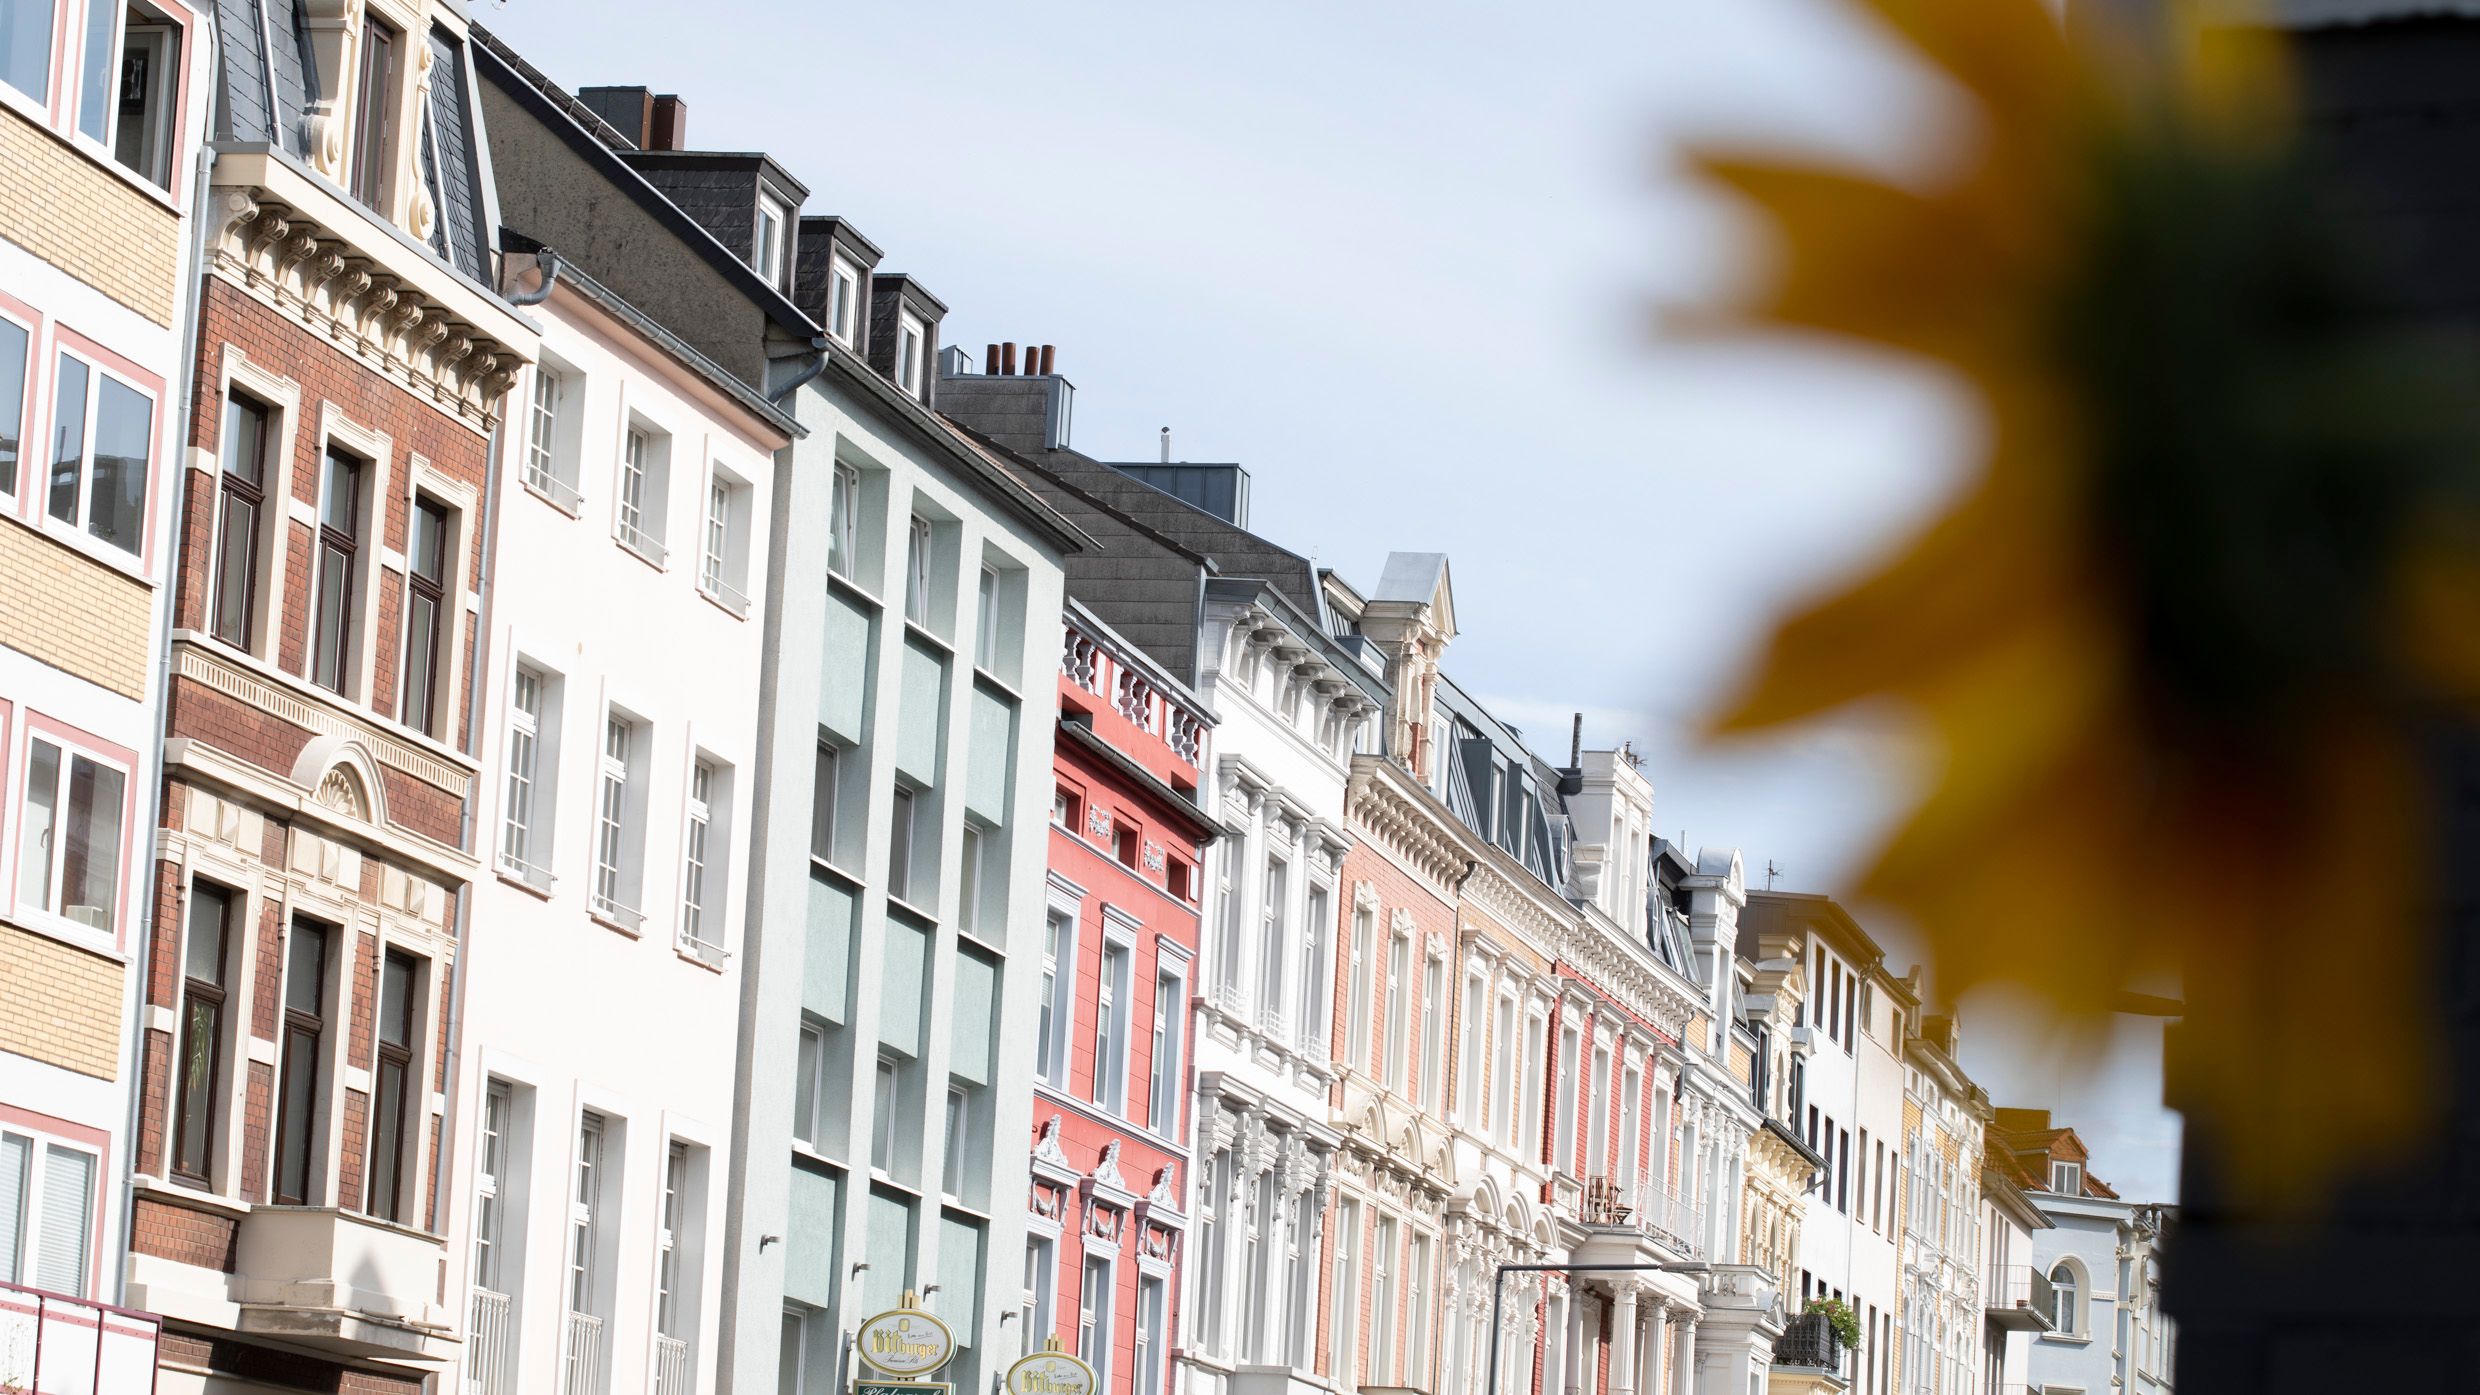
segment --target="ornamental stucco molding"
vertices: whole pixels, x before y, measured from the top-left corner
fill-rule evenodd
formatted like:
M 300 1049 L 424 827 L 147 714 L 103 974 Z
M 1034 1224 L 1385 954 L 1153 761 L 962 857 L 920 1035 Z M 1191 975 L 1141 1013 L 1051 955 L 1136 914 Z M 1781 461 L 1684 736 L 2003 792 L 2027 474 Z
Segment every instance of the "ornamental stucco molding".
M 499 424 L 503 399 L 526 363 L 525 351 L 493 336 L 435 296 L 413 277 L 396 273 L 364 252 L 354 236 L 322 225 L 313 215 L 258 185 L 224 186 L 211 225 L 209 261 L 213 270 L 248 294 L 483 435 Z M 411 255 L 390 246 L 389 255 Z
M 1396 784 L 1406 778 L 1381 758 L 1362 756 L 1354 760 L 1346 795 L 1347 817 L 1424 882 L 1441 900 L 1454 901 L 1456 884 L 1462 877 L 1470 860 L 1458 840 L 1420 800 Z
M 1554 947 L 1558 957 L 1572 963 L 1578 971 L 1630 1010 L 1653 1023 L 1674 1040 L 1684 1038 L 1689 1021 L 1701 1010 L 1701 1004 L 1685 989 L 1668 981 L 1659 970 L 1632 948 L 1604 934 L 1587 921 L 1562 924 Z

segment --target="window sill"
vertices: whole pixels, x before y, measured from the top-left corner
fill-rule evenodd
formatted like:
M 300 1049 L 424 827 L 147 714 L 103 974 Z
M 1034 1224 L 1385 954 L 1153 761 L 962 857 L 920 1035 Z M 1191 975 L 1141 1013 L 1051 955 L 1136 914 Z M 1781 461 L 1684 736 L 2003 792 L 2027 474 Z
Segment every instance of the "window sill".
M 849 1175 L 850 1169 L 844 1161 L 796 1138 L 791 1142 L 791 1153 L 796 1158 L 833 1168 L 839 1172 Z
M 544 902 L 553 900 L 556 878 L 545 869 L 531 868 L 520 870 L 513 868 L 503 860 L 494 864 L 495 873 L 501 882 L 517 890 Z M 543 880 L 536 882 L 528 873 L 539 873 Z
M 642 913 L 614 902 L 605 901 L 598 897 L 589 907 L 589 919 L 633 940 L 643 939 L 645 917 Z
M 987 1210 L 974 1206 L 955 1194 L 942 1192 L 940 1198 L 941 1210 L 988 1225 L 993 1217 Z
M 940 922 L 933 912 L 902 896 L 890 892 L 887 897 L 888 908 L 904 912 L 908 917 L 918 921 L 926 928 L 936 929 Z
M 572 519 L 582 519 L 582 494 L 564 481 L 551 476 L 547 481 L 540 478 L 531 469 L 520 472 L 524 490 L 556 511 Z
M 956 657 L 956 652 L 951 642 L 930 629 L 923 622 L 908 615 L 903 624 L 908 637 L 917 638 L 936 649 L 951 661 Z
M 144 554 L 126 551 L 44 511 L 38 511 L 28 518 L 11 511 L 0 515 L 36 532 L 45 538 L 70 550 L 86 560 L 120 573 L 152 590 L 160 589 L 151 576 Z
M 722 946 L 693 940 L 676 940 L 674 946 L 676 956 L 686 962 L 719 976 L 726 972 L 731 952 Z
M 831 591 L 840 591 L 876 610 L 884 612 L 885 604 L 880 597 L 864 588 L 843 573 L 830 569 L 828 575 Z
M 34 933 L 127 967 L 131 958 L 119 944 L 118 930 L 99 930 L 55 913 L 25 905 L 7 906 L 0 901 L 0 922 Z
M 138 1174 L 130 1178 L 132 1191 L 158 1193 L 174 1199 L 176 1203 L 195 1209 L 207 1209 L 231 1219 L 246 1217 L 254 1209 L 252 1204 L 181 1179 Z
M 1000 695 L 1022 706 L 1023 698 L 1017 687 L 977 663 L 972 670 L 976 683 L 990 688 Z
M 751 599 L 728 583 L 717 582 L 711 585 L 702 580 L 696 588 L 701 597 L 709 603 L 737 620 L 747 620 L 751 609 Z
M 614 543 L 659 573 L 668 571 L 668 551 L 660 541 L 642 534 L 632 536 L 625 528 L 614 532 Z
M 813 876 L 822 872 L 851 891 L 858 892 L 866 891 L 869 885 L 866 880 L 832 861 L 813 855 L 809 858 Z
M 2037 1335 L 2036 1342 L 2081 1347 L 2089 1346 L 2095 1339 L 2089 1334 L 2046 1333 Z
M 917 1204 L 927 1200 L 927 1196 L 919 1186 L 898 1179 L 886 1170 L 874 1165 L 869 1170 L 869 1178 L 873 1189 L 882 1188 L 903 1194 Z

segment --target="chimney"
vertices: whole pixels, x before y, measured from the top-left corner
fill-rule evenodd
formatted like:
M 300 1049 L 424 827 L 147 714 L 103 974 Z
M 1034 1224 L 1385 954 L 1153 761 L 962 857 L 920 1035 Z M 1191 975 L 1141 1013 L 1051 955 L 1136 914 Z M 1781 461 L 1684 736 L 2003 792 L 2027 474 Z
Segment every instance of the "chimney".
M 1000 373 L 1005 376 L 1014 376 L 1017 371 L 1017 345 L 1012 341 L 1003 341 L 1000 346 Z
M 579 101 L 606 123 L 635 148 L 645 149 L 652 137 L 654 99 L 649 89 L 641 86 L 601 86 L 580 88 L 576 94 Z
M 988 343 L 986 347 L 984 370 L 986 376 L 997 376 L 999 371 L 999 359 L 1000 351 L 998 343 Z
M 1054 346 L 1049 344 L 1043 344 L 1040 350 L 1040 358 L 1039 375 L 1050 376 L 1054 371 Z
M 1160 428 L 1160 463 L 1167 465 L 1171 463 L 1171 430 L 1167 425 Z
M 685 103 L 678 95 L 666 94 L 652 98 L 645 149 L 661 151 L 680 151 L 685 149 Z

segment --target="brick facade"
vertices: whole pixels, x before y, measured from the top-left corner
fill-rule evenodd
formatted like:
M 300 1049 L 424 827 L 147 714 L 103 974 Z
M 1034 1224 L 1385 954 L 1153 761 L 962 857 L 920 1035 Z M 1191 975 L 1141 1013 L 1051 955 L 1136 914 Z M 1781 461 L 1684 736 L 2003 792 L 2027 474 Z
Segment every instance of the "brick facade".
M 116 961 L 38 933 L 0 922 L 0 979 L 9 989 L 0 999 L 0 1049 L 103 1080 L 115 1080 L 122 1023 L 123 969 Z
M 157 324 L 168 328 L 174 323 L 182 253 L 180 216 L 171 208 L 100 165 L 61 135 L 44 129 L 15 110 L 0 105 L 0 168 L 10 172 L 0 183 L 0 235 Z
M 63 543 L 0 518 L 0 643 L 134 701 L 144 700 L 150 654 L 153 589 L 138 578 L 94 560 Z

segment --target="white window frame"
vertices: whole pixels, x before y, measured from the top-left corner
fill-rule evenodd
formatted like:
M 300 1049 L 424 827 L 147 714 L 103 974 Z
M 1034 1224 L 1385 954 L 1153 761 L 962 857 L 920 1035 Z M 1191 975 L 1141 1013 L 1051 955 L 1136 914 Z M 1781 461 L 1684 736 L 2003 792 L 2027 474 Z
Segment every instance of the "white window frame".
M 840 342 L 849 347 L 857 347 L 859 340 L 860 271 L 855 264 L 843 257 L 835 257 L 831 265 L 828 311 L 830 333 Z
M 606 708 L 600 734 L 592 895 L 592 914 L 634 935 L 643 931 L 644 915 L 632 902 L 642 893 L 645 842 L 643 818 L 645 749 L 650 743 L 647 725 L 615 705 Z
M 1080 1277 L 1078 1353 L 1096 1373 L 1095 1390 L 1109 1390 L 1116 1333 L 1114 1329 L 1117 1267 L 1116 1259 L 1105 1251 L 1089 1248 L 1084 1253 Z M 1099 1269 L 1102 1279 L 1097 1285 L 1094 1275 Z M 1088 1336 L 1098 1338 L 1089 1343 Z
M 898 1164 L 900 1147 L 895 1125 L 903 1104 L 905 1060 L 891 1053 L 882 1050 L 877 1056 L 874 1068 L 869 1169 L 875 1176 L 892 1176 Z
M 1078 906 L 1053 900 L 1046 910 L 1041 984 L 1045 987 L 1045 1005 L 1050 1011 L 1047 1031 L 1037 1043 L 1036 1078 L 1055 1088 L 1065 1089 L 1069 1085 L 1077 966 Z M 1052 945 L 1054 929 L 1058 929 L 1057 946 Z
M 0 1281 L 63 1292 L 85 1299 L 94 1293 L 102 1237 L 100 1202 L 105 1183 L 102 1151 L 95 1146 L 9 1121 L 0 1125 L 0 1137 L 18 1140 L 26 1150 L 25 1170 L 17 1216 L 10 1218 L 18 1234 L 11 1252 L 0 1253 Z M 56 1153 L 83 1157 L 88 1165 L 87 1192 L 78 1228 L 75 1285 L 65 1290 L 39 1281 L 47 1219 Z
M 1180 1102 L 1185 1090 L 1183 1050 L 1186 981 L 1183 969 L 1167 959 L 1157 962 L 1155 1004 L 1152 1016 L 1152 1042 L 1149 1049 L 1149 1086 L 1146 1125 L 1157 1136 L 1168 1139 L 1179 1138 Z
M 1005 589 L 999 568 L 985 562 L 980 568 L 977 583 L 977 598 L 974 664 L 982 672 L 996 676 L 1000 674 L 1001 610 Z
M 791 238 L 790 210 L 784 201 L 762 192 L 758 200 L 753 222 L 753 245 L 752 266 L 771 285 L 780 287 L 783 281 L 785 261 Z
M 1040 1351 L 1040 1342 L 1055 1331 L 1055 1312 L 1059 1243 L 1058 1236 L 1028 1230 L 1026 1257 L 1026 1284 L 1021 1305 L 1023 1331 L 1020 1335 L 1027 1355 Z
M 730 882 L 732 832 L 730 815 L 734 784 L 732 767 L 702 750 L 693 757 L 684 812 L 683 852 L 678 940 L 679 946 L 701 960 L 716 962 L 728 955 L 733 898 Z
M 701 593 L 736 617 L 747 617 L 752 604 L 748 591 L 754 486 L 718 461 L 710 463 L 707 479 L 698 584 Z
M 526 429 L 521 477 L 526 488 L 555 509 L 573 518 L 582 516 L 583 498 L 578 477 L 579 446 L 578 431 L 585 391 L 585 376 L 546 351 L 532 370 L 534 380 L 527 400 Z
M 1399 912 L 1388 936 L 1384 1010 L 1386 1018 L 1381 1080 L 1386 1088 L 1398 1095 L 1408 1094 L 1410 1050 L 1410 994 L 1413 970 L 1412 927 L 1409 916 Z
M 860 472 L 857 467 L 839 460 L 831 472 L 829 570 L 851 582 L 858 579 L 859 557 L 859 518 L 862 501 Z
M 668 499 L 672 434 L 633 411 L 624 418 L 620 455 L 616 466 L 613 522 L 614 538 L 621 546 L 660 571 L 667 565 Z
M 34 493 L 33 512 L 44 532 L 122 570 L 139 570 L 150 556 L 156 535 L 153 503 L 164 465 L 165 394 L 103 361 L 103 354 L 85 347 L 55 326 L 54 333 L 29 345 L 30 358 L 39 344 L 49 343 L 51 375 L 34 375 L 48 391 L 41 413 L 47 430 L 40 442 L 21 439 L 19 490 Z M 136 546 L 129 548 L 94 531 L 96 429 L 102 399 L 101 380 L 107 379 L 144 400 L 148 408 L 144 485 L 138 505 Z M 82 410 L 79 466 L 71 519 L 53 514 L 49 497 L 58 437 L 61 361 L 74 358 L 88 374 Z M 26 415 L 34 415 L 31 400 Z M 41 482 L 30 488 L 30 478 Z
M 1356 895 L 1352 918 L 1346 1020 L 1345 1062 L 1349 1069 L 1367 1070 L 1371 1048 L 1378 904 L 1373 896 Z
M 1127 1113 L 1127 1077 L 1131 1067 L 1130 1028 L 1136 954 L 1133 934 L 1106 921 L 1098 966 L 1094 1043 L 1093 1104 L 1123 1118 Z M 1121 981 L 1114 983 L 1113 965 L 1116 958 Z
M 0 749 L 0 759 L 12 756 L 6 768 L 7 787 L 0 791 L 0 859 L 8 868 L 8 882 L 0 888 L 0 906 L 14 905 L 19 919 L 56 937 L 116 949 L 122 939 L 129 896 L 138 774 L 131 759 L 109 752 L 88 735 L 20 708 L 17 733 L 6 733 L 11 745 Z M 110 859 L 110 894 L 99 925 L 73 917 L 64 903 L 66 860 L 60 853 L 66 844 L 75 766 L 80 760 L 119 776 L 121 796 L 111 811 L 116 831 Z M 31 809 L 37 743 L 57 752 L 41 887 L 31 896 L 25 880 L 35 867 L 27 839 L 35 830 Z
M 895 350 L 895 376 L 897 384 L 903 391 L 919 399 L 924 397 L 927 327 L 922 320 L 908 311 L 900 312 Z
M 931 624 L 933 568 L 935 560 L 935 531 L 932 521 L 915 512 L 908 522 L 904 602 L 904 618 L 909 623 L 927 630 Z

